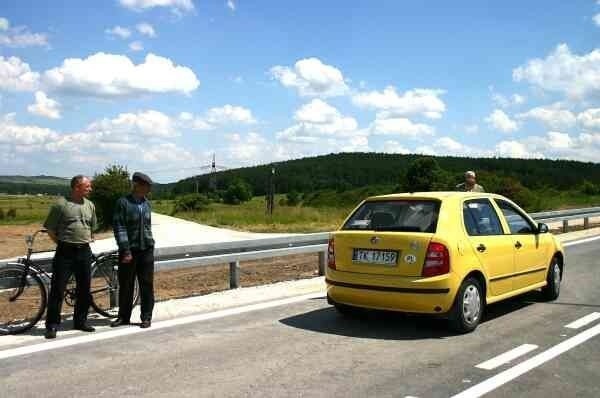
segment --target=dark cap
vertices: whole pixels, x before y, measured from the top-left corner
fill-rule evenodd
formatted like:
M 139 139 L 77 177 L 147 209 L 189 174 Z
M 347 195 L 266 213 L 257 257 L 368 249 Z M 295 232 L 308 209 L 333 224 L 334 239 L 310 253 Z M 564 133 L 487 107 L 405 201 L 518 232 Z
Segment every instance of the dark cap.
M 146 174 L 139 172 L 135 172 L 132 177 L 132 181 L 137 182 L 148 184 L 148 185 L 152 185 L 153 183 L 149 176 L 146 175 Z

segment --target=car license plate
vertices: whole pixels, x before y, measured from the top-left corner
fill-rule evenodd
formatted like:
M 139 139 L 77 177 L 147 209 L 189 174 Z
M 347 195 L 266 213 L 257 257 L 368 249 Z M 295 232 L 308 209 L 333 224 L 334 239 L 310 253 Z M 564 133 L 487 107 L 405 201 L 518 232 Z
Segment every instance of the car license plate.
M 353 249 L 353 262 L 357 263 L 370 264 L 374 264 L 390 266 L 395 266 L 397 263 L 398 255 L 397 251 L 374 250 L 366 249 Z

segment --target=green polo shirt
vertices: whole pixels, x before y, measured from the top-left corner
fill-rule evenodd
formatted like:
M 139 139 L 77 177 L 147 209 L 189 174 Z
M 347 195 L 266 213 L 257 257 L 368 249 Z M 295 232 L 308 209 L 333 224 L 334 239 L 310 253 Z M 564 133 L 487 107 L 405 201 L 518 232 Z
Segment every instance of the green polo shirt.
M 52 232 L 57 236 L 59 241 L 78 244 L 88 243 L 92 241 L 92 234 L 97 228 L 97 221 L 94 203 L 89 200 L 84 198 L 83 203 L 77 203 L 65 198 L 60 198 L 51 208 L 44 225 L 45 228 Z

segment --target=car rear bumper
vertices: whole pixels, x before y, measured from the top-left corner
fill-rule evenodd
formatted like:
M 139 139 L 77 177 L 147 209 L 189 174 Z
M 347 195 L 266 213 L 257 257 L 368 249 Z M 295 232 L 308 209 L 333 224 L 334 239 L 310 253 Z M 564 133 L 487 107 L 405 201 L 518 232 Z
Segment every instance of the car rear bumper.
M 386 277 L 328 270 L 326 281 L 328 298 L 332 304 L 342 304 L 366 308 L 397 311 L 410 313 L 441 314 L 448 312 L 452 308 L 455 292 L 451 287 L 453 283 L 453 277 L 449 275 L 431 278 Z

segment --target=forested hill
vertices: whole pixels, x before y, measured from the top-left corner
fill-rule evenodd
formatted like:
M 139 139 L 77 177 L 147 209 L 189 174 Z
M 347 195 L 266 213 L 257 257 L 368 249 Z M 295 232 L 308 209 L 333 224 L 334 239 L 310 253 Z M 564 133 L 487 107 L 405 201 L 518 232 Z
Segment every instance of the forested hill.
M 49 176 L 0 176 L 0 193 L 13 194 L 50 194 L 54 195 L 59 194 L 66 194 L 69 190 L 69 185 L 70 181 L 66 178 Z
M 275 168 L 275 184 L 277 192 L 283 193 L 292 191 L 305 192 L 327 189 L 334 189 L 340 191 L 372 185 L 393 185 L 404 187 L 406 172 L 411 163 L 423 156 L 413 155 L 370 153 L 343 153 L 293 160 L 266 165 L 229 170 L 217 173 L 218 189 L 225 189 L 233 180 L 242 179 L 250 184 L 256 196 L 264 194 L 272 167 Z M 460 181 L 462 174 L 465 170 L 476 170 L 482 182 L 495 178 L 510 177 L 531 190 L 550 188 L 562 191 L 577 188 L 587 181 L 600 186 L 600 164 L 561 160 L 494 158 L 441 157 L 435 157 L 449 186 Z M 195 178 L 189 178 L 174 184 L 169 184 L 168 188 L 175 194 L 195 191 Z M 209 176 L 203 175 L 198 177 L 201 191 L 207 190 L 209 185 Z

